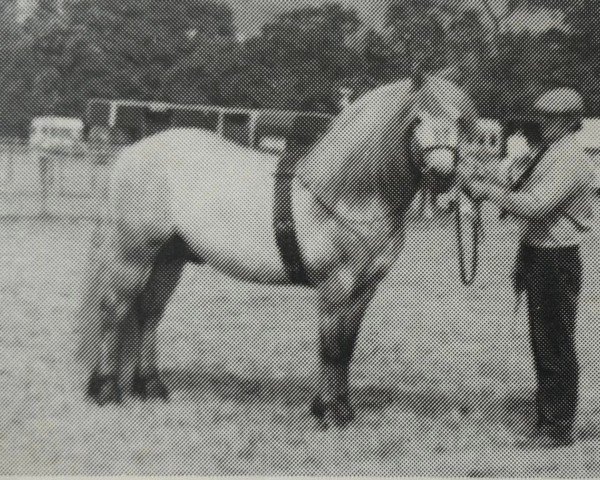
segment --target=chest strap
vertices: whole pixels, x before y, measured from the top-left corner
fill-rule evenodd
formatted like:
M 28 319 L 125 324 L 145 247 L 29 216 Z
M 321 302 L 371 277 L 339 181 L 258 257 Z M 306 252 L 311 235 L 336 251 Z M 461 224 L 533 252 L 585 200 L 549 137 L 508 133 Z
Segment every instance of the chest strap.
M 543 144 L 533 158 L 528 166 L 518 179 L 511 185 L 511 192 L 517 192 L 521 190 L 529 180 L 532 176 L 537 167 L 547 152 L 549 148 L 548 144 Z
M 275 177 L 274 196 L 274 231 L 281 258 L 288 278 L 295 285 L 310 286 L 310 281 L 304 265 L 296 233 L 292 209 L 292 188 L 296 165 L 300 155 L 286 153 L 279 160 Z
M 535 155 L 531 160 L 529 164 L 522 174 L 518 178 L 513 181 L 509 180 L 510 184 L 508 189 L 512 192 L 518 192 L 523 189 L 526 184 L 532 176 L 537 167 L 540 163 L 549 148 L 547 144 L 542 144 L 538 151 Z M 502 210 L 500 213 L 500 220 L 506 219 L 509 215 L 508 211 Z

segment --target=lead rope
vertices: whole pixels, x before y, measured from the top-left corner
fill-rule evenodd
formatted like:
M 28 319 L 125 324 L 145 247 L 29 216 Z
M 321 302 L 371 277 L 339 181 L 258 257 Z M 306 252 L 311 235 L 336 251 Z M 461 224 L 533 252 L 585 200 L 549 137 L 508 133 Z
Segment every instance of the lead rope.
M 455 209 L 458 253 L 459 259 L 459 266 L 461 282 L 466 286 L 471 286 L 476 278 L 479 265 L 479 247 L 482 236 L 482 225 L 481 208 L 479 203 L 473 201 L 462 189 L 458 189 L 456 199 Z M 461 197 L 466 198 L 471 202 L 474 213 L 472 244 L 472 256 L 473 258 L 470 271 L 467 269 L 466 248 L 464 243 L 462 234 L 464 226 L 461 209 Z

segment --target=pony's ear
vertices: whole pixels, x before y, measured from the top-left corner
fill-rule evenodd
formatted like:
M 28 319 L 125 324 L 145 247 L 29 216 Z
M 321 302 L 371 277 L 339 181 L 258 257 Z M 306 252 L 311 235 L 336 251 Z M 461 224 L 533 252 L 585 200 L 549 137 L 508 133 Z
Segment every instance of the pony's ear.
M 417 90 L 421 89 L 425 82 L 426 77 L 425 76 L 425 72 L 421 69 L 416 67 L 411 76 L 412 78 L 412 83 L 413 89 Z
M 473 129 L 474 127 L 474 122 L 470 121 L 465 118 L 459 118 L 457 121 L 457 125 L 460 132 L 463 133 L 467 133 Z

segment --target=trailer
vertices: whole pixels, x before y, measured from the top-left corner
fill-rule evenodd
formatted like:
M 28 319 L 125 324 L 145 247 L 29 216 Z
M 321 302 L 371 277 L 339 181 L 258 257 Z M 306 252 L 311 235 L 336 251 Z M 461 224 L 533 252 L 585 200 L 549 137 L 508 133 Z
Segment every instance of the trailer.
M 284 110 L 233 108 L 205 105 L 188 105 L 160 102 L 151 102 L 132 100 L 115 100 L 93 99 L 88 102 L 85 121 L 88 133 L 88 143 L 107 143 L 121 145 L 135 142 L 145 137 L 170 128 L 200 128 L 213 131 L 224 137 L 247 147 L 278 154 L 287 150 L 302 151 L 314 144 L 329 125 L 334 116 L 320 113 L 290 111 Z

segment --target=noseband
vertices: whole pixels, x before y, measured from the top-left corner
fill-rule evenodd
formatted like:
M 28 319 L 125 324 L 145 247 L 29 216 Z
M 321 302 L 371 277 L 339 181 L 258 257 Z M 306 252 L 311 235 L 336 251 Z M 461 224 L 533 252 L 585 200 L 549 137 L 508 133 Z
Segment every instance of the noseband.
M 421 155 L 424 156 L 429 153 L 433 151 L 444 151 L 444 150 L 448 151 L 452 154 L 453 162 L 453 171 L 457 170 L 459 159 L 459 155 L 458 148 L 453 146 L 441 144 L 440 145 L 436 145 L 424 147 L 421 147 L 420 150 Z M 425 167 L 421 169 L 426 172 L 431 168 Z
M 422 120 L 420 118 L 416 118 L 410 125 L 407 131 L 407 142 L 408 156 L 411 160 L 411 163 L 419 173 L 423 174 L 428 172 L 431 168 L 423 164 L 422 159 L 429 153 L 436 151 L 448 151 L 452 154 L 453 162 L 453 171 L 456 171 L 459 161 L 459 152 L 458 147 L 450 144 L 442 143 L 424 146 L 418 144 L 420 143 L 415 137 L 416 129 L 422 124 Z M 413 150 L 413 142 L 417 143 L 418 156 L 422 161 L 416 160 Z

